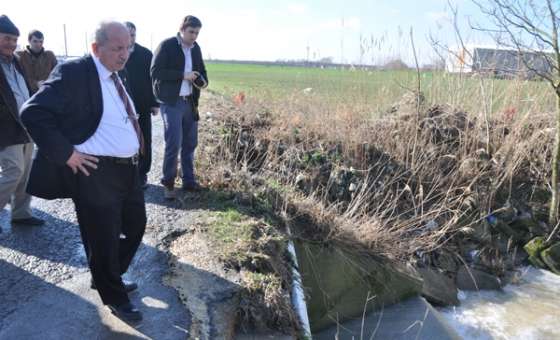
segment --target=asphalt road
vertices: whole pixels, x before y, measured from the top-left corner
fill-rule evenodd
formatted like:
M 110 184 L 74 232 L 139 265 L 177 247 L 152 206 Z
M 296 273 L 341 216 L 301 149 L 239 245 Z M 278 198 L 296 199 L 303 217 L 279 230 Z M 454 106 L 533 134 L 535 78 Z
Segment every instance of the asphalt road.
M 0 212 L 0 301 L 0 339 L 148 339 L 184 339 L 189 337 L 191 314 L 180 301 L 176 291 L 161 282 L 168 269 L 166 247 L 163 241 L 169 234 L 186 229 L 190 212 L 180 208 L 178 203 L 168 202 L 163 199 L 163 188 L 157 184 L 160 176 L 163 147 L 161 117 L 153 117 L 154 127 L 154 140 L 153 165 L 149 180 L 151 184 L 145 193 L 148 222 L 146 234 L 131 267 L 125 277 L 138 283 L 139 290 L 130 294 L 131 300 L 144 312 L 144 321 L 136 325 L 128 325 L 112 315 L 102 303 L 96 291 L 89 288 L 90 276 L 81 242 L 73 205 L 70 200 L 54 200 L 50 201 L 34 198 L 32 204 L 35 215 L 46 220 L 46 225 L 39 227 L 10 226 L 8 207 Z

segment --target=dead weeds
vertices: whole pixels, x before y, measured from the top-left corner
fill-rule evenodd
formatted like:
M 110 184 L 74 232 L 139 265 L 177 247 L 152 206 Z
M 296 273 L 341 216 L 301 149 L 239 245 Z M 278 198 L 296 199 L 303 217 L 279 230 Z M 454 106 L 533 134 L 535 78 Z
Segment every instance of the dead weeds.
M 246 99 L 243 106 L 228 104 L 227 98 L 218 98 L 211 117 L 207 117 L 207 138 L 198 167 L 211 188 L 235 193 L 237 202 L 282 216 L 294 226 L 294 236 L 310 242 L 333 243 L 352 251 L 421 266 L 437 266 L 452 277 L 463 262 L 475 264 L 499 276 L 514 265 L 509 255 L 518 251 L 521 242 L 489 222 L 495 216 L 508 226 L 519 220 L 540 221 L 539 211 L 546 211 L 553 131 L 549 114 L 528 114 L 513 121 L 500 116 L 486 122 L 481 116 L 446 105 L 421 105 L 422 112 L 401 112 L 398 106 L 389 117 L 373 118 L 363 114 L 353 115 L 345 107 L 330 112 L 271 110 L 260 103 L 253 105 Z M 282 327 L 296 322 L 286 303 L 289 290 L 288 269 L 283 265 L 286 236 L 282 226 L 267 224 L 261 221 L 237 220 L 237 213 L 225 212 L 210 234 L 223 244 L 223 262 L 236 270 L 248 269 L 245 281 L 246 296 L 241 319 L 258 323 L 266 315 L 264 324 Z M 505 206 L 514 211 L 513 216 L 498 216 Z M 279 314 L 271 314 L 275 308 L 283 311 Z M 266 312 L 257 312 L 264 305 Z M 274 251 L 267 248 L 271 241 Z

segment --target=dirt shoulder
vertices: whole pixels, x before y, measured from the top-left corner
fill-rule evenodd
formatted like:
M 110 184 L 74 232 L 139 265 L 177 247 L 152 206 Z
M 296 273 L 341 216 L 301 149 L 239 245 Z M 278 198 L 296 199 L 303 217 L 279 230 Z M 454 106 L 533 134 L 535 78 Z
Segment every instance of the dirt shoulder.
M 285 334 L 294 334 L 295 316 L 290 304 L 289 283 L 290 277 L 287 262 L 283 257 L 286 253 L 287 239 L 278 229 L 281 224 L 260 201 L 243 190 L 227 184 L 232 172 L 228 168 L 207 170 L 216 165 L 211 159 L 215 157 L 221 136 L 219 117 L 226 111 L 230 113 L 238 108 L 217 94 L 206 93 L 202 101 L 199 128 L 199 147 L 197 151 L 197 169 L 200 181 L 208 189 L 201 193 L 180 194 L 179 201 L 185 211 L 190 212 L 182 220 L 189 226 L 185 230 L 169 235 L 164 244 L 168 247 L 170 271 L 164 282 L 178 290 L 182 302 L 191 310 L 192 320 L 190 334 L 202 338 L 259 338 L 263 336 L 281 339 L 292 338 L 288 335 L 277 334 L 278 330 Z

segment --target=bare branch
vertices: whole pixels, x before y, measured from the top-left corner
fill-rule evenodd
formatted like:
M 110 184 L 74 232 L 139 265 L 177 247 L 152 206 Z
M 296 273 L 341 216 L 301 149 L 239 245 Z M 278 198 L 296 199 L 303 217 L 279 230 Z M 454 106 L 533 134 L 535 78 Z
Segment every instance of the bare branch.
M 453 15 L 453 19 L 452 21 L 454 29 L 455 34 L 457 39 L 460 43 L 462 50 L 469 54 L 469 57 L 472 58 L 472 56 L 466 47 L 461 34 L 460 35 L 460 31 L 458 23 L 458 11 L 457 7 L 454 7 L 450 0 L 448 0 L 448 4 Z
M 560 49 L 558 39 L 559 39 L 558 32 L 558 19 L 557 15 L 552 6 L 552 0 L 547 0 L 547 6 L 549 10 L 552 26 L 552 32 L 554 44 L 553 49 L 555 53 L 556 59 L 556 72 L 557 76 L 560 76 Z M 558 82 L 554 85 L 557 95 L 559 92 L 560 84 Z
M 529 1 L 487 0 L 485 4 L 478 0 L 471 0 L 483 13 L 492 20 L 495 27 L 483 27 L 471 25 L 473 29 L 490 34 L 498 45 L 517 50 L 522 63 L 525 69 L 546 80 L 555 88 L 558 86 L 558 78 L 560 63 L 560 58 L 551 59 L 544 50 L 552 49 L 555 55 L 560 56 L 558 49 L 557 20 L 557 14 L 552 5 L 552 0 L 546 0 L 546 9 L 542 6 L 537 7 L 536 3 Z M 544 21 L 549 17 L 553 28 L 548 33 L 546 28 L 551 26 Z M 538 67 L 536 63 L 540 62 L 545 68 Z M 532 59 L 531 54 L 537 56 Z

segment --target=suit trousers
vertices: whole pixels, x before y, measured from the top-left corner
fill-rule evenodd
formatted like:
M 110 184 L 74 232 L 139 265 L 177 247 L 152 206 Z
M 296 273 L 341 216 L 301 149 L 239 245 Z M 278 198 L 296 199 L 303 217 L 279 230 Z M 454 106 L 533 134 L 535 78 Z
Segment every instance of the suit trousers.
M 152 131 L 151 112 L 147 112 L 149 113 L 140 114 L 138 119 L 139 125 L 143 135 L 144 141 L 144 152 L 139 158 L 139 162 L 138 166 L 142 183 L 147 183 L 147 175 L 150 170 L 151 166 L 152 158 Z
M 11 219 L 19 219 L 28 218 L 32 216 L 30 207 L 31 197 L 26 191 L 26 187 L 31 167 L 33 150 L 34 146 L 33 143 L 28 143 L 24 144 L 20 144 L 4 147 L 0 147 L 0 211 L 10 202 L 11 207 Z
M 82 238 L 93 280 L 103 303 L 119 305 L 129 302 L 128 296 L 125 290 L 121 275 L 126 272 L 140 244 L 145 231 L 146 219 L 146 212 L 143 192 L 141 188 L 137 165 L 116 163 L 112 160 L 101 157 L 97 169 L 90 170 L 90 177 L 79 172 L 77 182 L 77 192 L 73 199 Z M 125 235 L 124 239 L 119 238 L 121 233 Z

